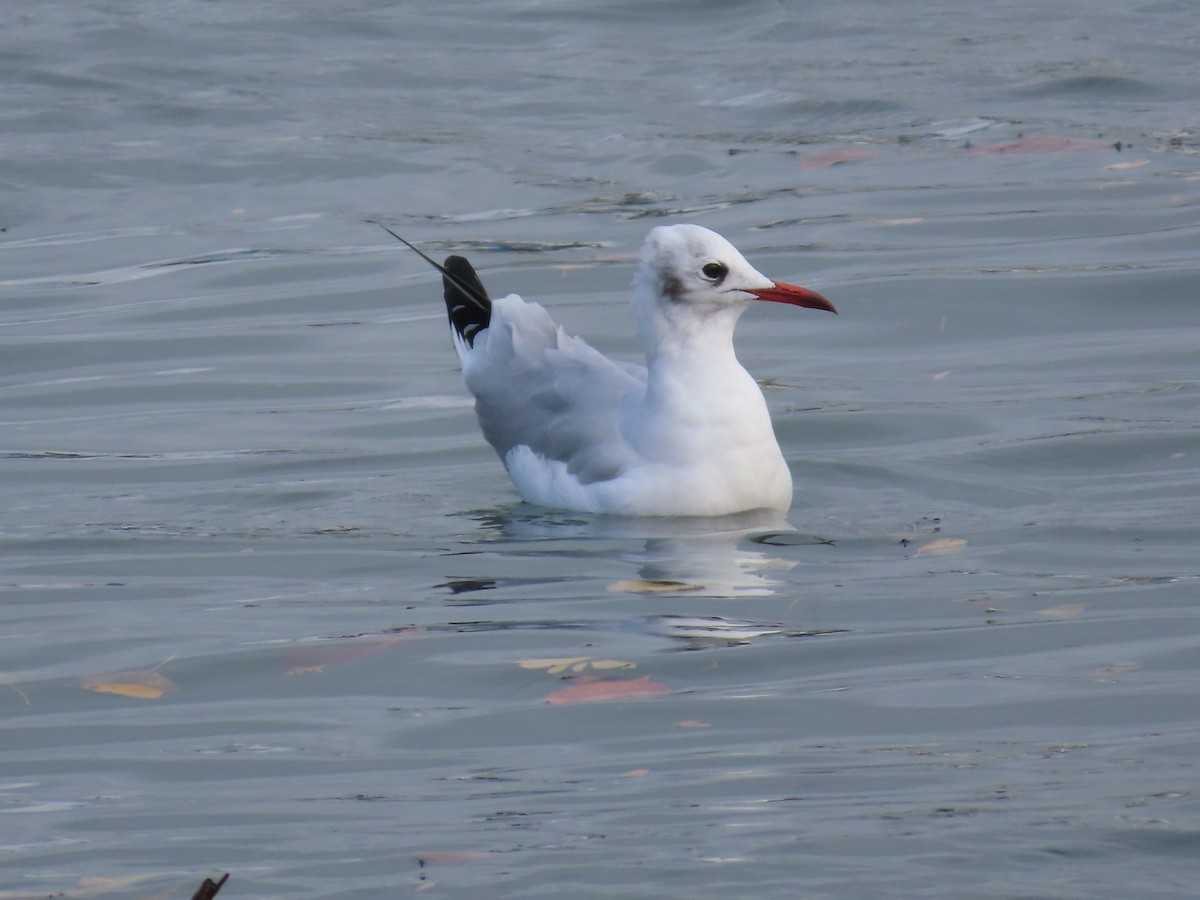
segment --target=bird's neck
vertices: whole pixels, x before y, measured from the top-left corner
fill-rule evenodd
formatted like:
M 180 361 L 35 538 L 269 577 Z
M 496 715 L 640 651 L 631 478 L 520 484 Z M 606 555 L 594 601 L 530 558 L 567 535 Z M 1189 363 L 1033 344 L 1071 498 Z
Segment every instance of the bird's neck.
M 669 308 L 660 314 L 638 321 L 647 356 L 648 378 L 644 402 L 651 418 L 665 428 L 685 427 L 718 434 L 730 428 L 746 431 L 745 437 L 752 441 L 765 440 L 770 433 L 769 419 L 760 389 L 736 358 L 733 343 L 734 324 L 744 307 L 734 305 L 705 308 L 687 307 L 676 311 Z
M 693 364 L 700 369 L 710 368 L 717 372 L 726 364 L 737 365 L 733 344 L 733 332 L 738 319 L 745 308 L 742 304 L 698 306 L 659 302 L 648 297 L 635 298 L 634 307 L 638 330 L 649 368 L 653 371 L 656 367 Z
M 736 358 L 733 343 L 734 326 L 746 306 L 740 303 L 701 305 L 676 303 L 658 296 L 657 285 L 635 282 L 634 311 L 647 360 L 648 378 L 645 392 L 634 417 L 635 442 L 649 456 L 696 453 L 709 456 L 748 445 L 776 445 L 764 399 L 758 385 Z M 704 436 L 681 447 L 674 435 L 685 432 Z

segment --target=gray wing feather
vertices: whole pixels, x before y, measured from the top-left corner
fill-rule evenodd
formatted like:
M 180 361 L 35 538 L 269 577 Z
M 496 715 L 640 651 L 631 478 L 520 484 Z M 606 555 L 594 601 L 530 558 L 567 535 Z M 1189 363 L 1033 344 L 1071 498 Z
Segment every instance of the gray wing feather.
M 539 304 L 524 302 L 514 295 L 494 302 L 492 321 L 463 358 L 465 381 L 476 397 L 476 412 L 485 437 L 503 459 L 514 446 L 526 445 L 543 457 L 565 463 L 569 472 L 584 484 L 611 479 L 620 473 L 631 454 L 620 432 L 619 406 L 630 393 L 645 391 L 646 368 L 611 361 L 582 340 L 565 335 Z

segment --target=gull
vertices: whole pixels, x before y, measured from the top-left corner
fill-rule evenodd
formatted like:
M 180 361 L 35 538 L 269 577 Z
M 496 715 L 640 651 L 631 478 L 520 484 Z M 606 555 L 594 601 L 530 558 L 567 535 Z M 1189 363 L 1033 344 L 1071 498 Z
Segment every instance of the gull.
M 542 306 L 514 294 L 491 300 L 472 265 L 462 256 L 449 256 L 441 266 L 422 253 L 441 273 L 452 338 L 484 437 L 498 453 L 523 501 L 544 507 L 631 516 L 711 517 L 761 509 L 786 511 L 794 494 L 791 474 L 776 439 L 761 388 L 736 359 L 733 343 L 735 323 L 754 301 L 771 301 L 837 313 L 832 303 L 813 290 L 766 278 L 723 236 L 696 224 L 654 227 L 644 241 L 633 282 L 632 307 L 647 364 L 637 365 L 611 360 L 579 338 L 567 335 Z

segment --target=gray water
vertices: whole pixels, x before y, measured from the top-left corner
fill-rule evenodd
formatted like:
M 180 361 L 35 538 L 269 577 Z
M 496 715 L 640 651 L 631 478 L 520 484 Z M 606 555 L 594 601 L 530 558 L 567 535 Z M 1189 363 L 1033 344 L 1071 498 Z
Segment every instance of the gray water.
M 781 2 L 106 3 L 4 3 L 0 115 L 0 897 L 189 897 L 204 877 L 232 872 L 220 899 L 393 897 L 1186 898 L 1200 878 L 1200 562 L 1200 19 L 1192 2 L 805 3 Z M 445 327 L 437 275 L 370 221 L 383 221 L 433 254 L 468 254 L 495 295 L 518 290 L 609 354 L 637 358 L 626 292 L 638 243 L 653 224 L 691 220 L 722 231 L 766 274 L 819 289 L 839 306 L 839 318 L 765 304 L 738 327 L 739 355 L 764 386 L 798 490 L 787 520 L 631 521 L 525 507 L 478 433 Z M 646 697 L 553 704 L 623 678 Z

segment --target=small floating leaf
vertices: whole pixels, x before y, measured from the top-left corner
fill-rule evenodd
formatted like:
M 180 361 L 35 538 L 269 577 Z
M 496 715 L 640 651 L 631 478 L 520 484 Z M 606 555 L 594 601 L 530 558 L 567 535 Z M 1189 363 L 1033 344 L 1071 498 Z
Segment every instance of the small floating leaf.
M 322 672 L 325 667 L 359 660 L 401 648 L 420 638 L 420 629 L 408 627 L 389 632 L 322 639 L 318 641 L 298 645 L 288 650 L 282 657 L 282 665 L 287 675 Z
M 623 580 L 611 584 L 606 587 L 609 592 L 652 593 L 670 593 L 703 590 L 703 585 L 678 581 L 664 580 Z
M 164 692 L 160 689 L 152 686 L 129 683 L 100 683 L 96 684 L 83 685 L 86 689 L 102 693 L 106 693 L 142 699 L 157 699 L 162 697 Z
M 529 659 L 519 661 L 518 665 L 525 669 L 545 669 L 549 675 L 561 674 L 569 669 L 576 673 L 582 672 L 589 668 L 597 670 L 620 669 L 631 669 L 636 668 L 635 664 L 630 662 L 610 659 L 598 659 L 586 657 Z
M 153 670 L 130 670 L 121 672 L 107 673 L 87 678 L 81 682 L 80 686 L 87 690 L 141 699 L 159 699 L 165 693 L 178 690 L 178 685 L 168 678 Z
M 806 157 L 801 164 L 802 169 L 821 169 L 856 161 L 868 159 L 878 156 L 877 152 L 862 150 L 841 150 L 835 149 L 816 153 Z
M 67 898 L 88 898 L 116 894 L 120 896 L 129 896 L 129 888 L 137 884 L 162 877 L 163 873 L 144 873 L 139 875 L 110 877 L 102 876 L 81 876 L 76 882 L 73 888 L 48 895 L 41 893 L 35 895 L 22 891 L 0 893 L 0 898 L 27 898 L 33 896 L 47 896 Z
M 648 675 L 637 679 L 588 681 L 575 684 L 552 693 L 546 697 L 546 702 L 552 705 L 564 705 L 580 703 L 601 702 L 639 699 L 670 692 L 670 688 L 652 681 Z
M 1068 136 L 1036 135 L 1023 135 L 1012 141 L 981 143 L 968 147 L 971 153 L 989 155 L 1026 154 L 1038 154 L 1093 151 L 1110 149 L 1114 146 L 1111 142 L 1091 139 L 1084 139 Z
M 915 556 L 936 556 L 949 555 L 961 551 L 967 544 L 966 539 L 949 538 L 939 538 L 923 545 L 915 551 Z
M 588 660 L 588 665 L 595 670 L 620 669 L 629 669 L 636 668 L 635 664 L 630 662 L 617 660 L 606 659 Z
M 1098 676 L 1105 676 L 1130 672 L 1140 669 L 1140 664 L 1134 663 L 1128 663 L 1126 664 L 1115 664 L 1102 667 L 1095 669 L 1092 674 Z
M 1071 603 L 1049 608 L 1038 611 L 1040 615 L 1050 618 L 1061 619 L 1072 619 L 1077 618 L 1082 615 L 1086 608 L 1085 604 L 1081 603 Z
M 586 661 L 587 657 L 564 658 L 528 659 L 519 661 L 518 665 L 525 669 L 547 669 L 549 674 L 558 674 L 579 663 Z

